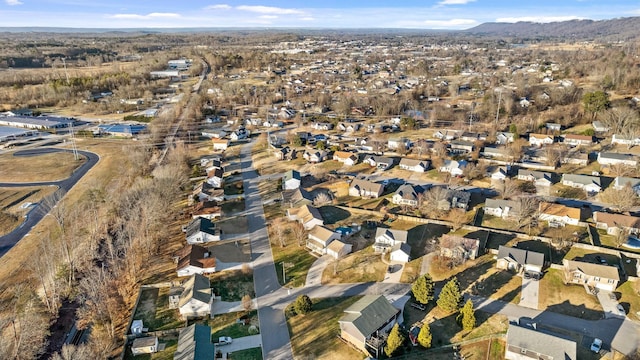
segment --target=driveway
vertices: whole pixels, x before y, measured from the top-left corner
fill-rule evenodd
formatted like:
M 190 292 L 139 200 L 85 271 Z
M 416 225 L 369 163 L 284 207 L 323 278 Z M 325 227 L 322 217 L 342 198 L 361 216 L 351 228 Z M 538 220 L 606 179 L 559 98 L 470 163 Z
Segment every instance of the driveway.
M 217 299 L 212 302 L 211 308 L 211 315 L 226 314 L 226 313 L 235 312 L 245 311 L 242 301 L 229 302 L 221 301 Z M 252 308 L 257 310 L 257 300 L 253 298 L 252 303 Z
M 618 313 L 617 308 L 618 302 L 616 297 L 612 292 L 603 290 L 598 290 L 597 297 L 603 309 L 604 314 L 605 318 L 623 318 L 627 317 Z
M 539 286 L 540 282 L 532 279 L 527 279 L 523 277 L 522 281 L 521 292 L 521 298 L 519 304 L 521 306 L 533 309 L 538 309 L 539 299 L 538 300 L 539 292 Z
M 238 338 L 234 338 L 231 344 L 220 346 L 216 346 L 216 350 L 219 350 L 226 354 L 233 353 L 233 352 L 252 348 L 261 347 L 262 337 L 261 335 L 254 335 Z M 214 341 L 218 341 L 215 338 Z
M 404 263 L 397 262 L 395 261 L 391 261 L 387 268 L 392 267 L 392 271 L 387 270 L 387 271 L 384 278 L 383 283 L 400 283 L 401 276 L 404 269 Z
M 314 262 L 310 268 L 307 275 L 306 279 L 305 286 L 312 286 L 321 285 L 322 275 L 326 267 L 330 264 L 333 259 L 330 255 L 323 255 Z

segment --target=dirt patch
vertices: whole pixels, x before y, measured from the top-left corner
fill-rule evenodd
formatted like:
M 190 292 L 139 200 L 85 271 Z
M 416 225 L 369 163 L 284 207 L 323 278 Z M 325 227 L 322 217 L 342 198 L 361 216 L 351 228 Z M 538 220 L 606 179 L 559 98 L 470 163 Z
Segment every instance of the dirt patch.
M 374 252 L 370 246 L 360 251 L 353 253 L 338 261 L 337 266 L 328 266 L 323 273 L 322 280 L 323 284 L 349 283 L 366 282 L 378 282 L 383 280 L 387 266 L 381 259 L 381 255 Z

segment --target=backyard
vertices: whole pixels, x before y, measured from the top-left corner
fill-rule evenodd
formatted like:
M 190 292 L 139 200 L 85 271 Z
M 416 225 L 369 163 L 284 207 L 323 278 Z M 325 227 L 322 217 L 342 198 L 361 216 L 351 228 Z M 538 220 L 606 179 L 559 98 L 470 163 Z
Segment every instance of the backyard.
M 184 326 L 184 322 L 180 317 L 178 310 L 169 308 L 169 287 L 163 287 L 161 288 L 150 288 L 142 289 L 140 296 L 140 300 L 134 314 L 133 319 L 138 320 L 143 320 L 144 327 L 149 329 L 149 331 L 166 330 Z

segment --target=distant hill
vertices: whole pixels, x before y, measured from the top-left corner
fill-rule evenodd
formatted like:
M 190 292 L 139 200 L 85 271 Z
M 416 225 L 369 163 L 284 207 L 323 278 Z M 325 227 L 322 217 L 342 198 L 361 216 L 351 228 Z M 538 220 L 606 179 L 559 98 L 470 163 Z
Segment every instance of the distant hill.
M 638 38 L 640 34 L 637 29 L 640 29 L 640 17 L 626 17 L 607 20 L 575 20 L 559 22 L 545 23 L 524 22 L 510 23 L 484 23 L 476 27 L 464 31 L 464 33 L 476 35 L 510 37 L 517 37 L 525 39 L 542 38 L 568 39 L 583 40 L 604 40 L 608 41 L 627 40 Z

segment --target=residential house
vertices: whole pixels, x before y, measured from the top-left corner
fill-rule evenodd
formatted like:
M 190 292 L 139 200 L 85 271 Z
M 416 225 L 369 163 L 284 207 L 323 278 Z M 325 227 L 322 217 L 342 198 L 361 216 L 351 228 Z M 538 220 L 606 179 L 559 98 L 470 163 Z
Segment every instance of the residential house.
M 626 231 L 630 234 L 640 234 L 640 217 L 622 214 L 617 214 L 601 212 L 593 212 L 593 218 L 596 223 L 596 228 L 606 230 L 609 235 L 618 235 L 622 231 Z
M 468 132 L 463 132 L 461 136 L 460 137 L 461 140 L 469 142 L 474 142 L 479 140 L 482 141 L 486 141 L 488 134 L 484 133 Z
M 634 167 L 638 165 L 638 156 L 636 155 L 618 153 L 604 152 L 600 152 L 597 159 L 598 163 L 602 165 L 624 165 Z
M 619 273 L 617 267 L 587 262 L 563 259 L 563 263 L 565 278 L 565 282 L 570 283 L 579 284 L 607 291 L 614 291 L 617 287 L 620 281 Z
M 134 340 L 131 346 L 132 354 L 135 356 L 143 354 L 150 354 L 158 352 L 158 338 L 155 336 L 152 337 L 143 337 L 134 339 Z
M 419 196 L 424 192 L 424 188 L 420 186 L 416 186 L 406 183 L 398 188 L 392 197 L 392 203 L 398 205 L 402 205 L 414 207 L 418 206 L 419 200 Z
M 493 147 L 484 147 L 480 153 L 481 156 L 485 158 L 492 159 L 510 159 L 513 155 L 513 153 L 506 148 L 500 147 L 499 148 Z
M 613 144 L 617 144 L 626 145 L 630 147 L 640 145 L 640 137 L 636 136 L 624 136 L 616 134 L 612 135 L 612 139 L 611 143 Z
M 303 205 L 302 207 L 289 209 L 287 211 L 287 216 L 289 220 L 293 220 L 298 221 L 303 224 L 303 227 L 307 230 L 311 229 L 317 225 L 324 225 L 324 220 L 318 209 L 312 206 L 308 205 Z
M 505 270 L 514 271 L 518 273 L 522 271 L 538 273 L 542 273 L 544 265 L 544 254 L 532 251 L 499 245 L 496 267 Z
M 197 217 L 188 224 L 185 229 L 186 236 L 186 240 L 188 244 L 200 244 L 215 241 L 220 241 L 221 237 L 221 230 L 217 227 L 215 223 L 208 219 L 203 217 Z
M 452 140 L 450 143 L 450 151 L 453 153 L 458 154 L 469 153 L 473 151 L 474 151 L 475 147 L 474 143 L 472 142 L 461 140 Z
M 197 201 L 220 201 L 218 202 L 224 201 L 225 197 L 224 196 L 224 189 L 215 188 L 206 182 L 202 182 L 195 187 L 192 193 L 194 199 L 197 199 Z
M 334 240 L 338 240 L 341 238 L 341 234 L 327 228 L 321 225 L 317 225 L 310 230 L 306 244 L 307 248 L 321 255 L 327 254 L 327 248 Z
M 197 324 L 193 324 L 180 330 L 178 338 L 177 350 L 175 351 L 173 359 L 178 360 L 215 359 L 215 347 L 211 340 L 211 328 L 208 326 Z
M 382 195 L 384 189 L 384 185 L 379 183 L 372 182 L 365 179 L 355 178 L 351 182 L 349 186 L 349 195 L 354 196 L 370 198 L 377 198 Z
M 352 166 L 358 163 L 358 158 L 357 154 L 350 152 L 340 151 L 336 151 L 333 155 L 333 160 L 335 160 L 342 163 L 347 166 Z
M 283 180 L 282 184 L 283 190 L 294 190 L 299 188 L 301 183 L 301 175 L 298 171 L 294 170 L 288 170 L 283 176 Z
M 326 249 L 326 254 L 334 258 L 335 259 L 339 259 L 345 256 L 350 253 L 351 253 L 352 249 L 352 245 L 345 243 L 340 240 L 335 240 L 330 242 Z
M 570 207 L 560 204 L 555 203 L 541 202 L 539 205 L 539 220 L 548 221 L 549 226 L 554 227 L 564 227 L 565 225 L 586 226 L 582 221 L 583 218 L 581 209 Z
M 445 199 L 440 200 L 437 205 L 438 209 L 446 211 L 457 208 L 467 210 L 469 203 L 471 195 L 470 193 L 462 190 L 451 189 L 447 189 L 447 191 Z
M 360 129 L 360 124 L 356 123 L 342 123 L 342 122 L 338 124 L 338 129 L 346 133 L 349 133 L 357 131 Z
M 526 327 L 514 324 L 510 324 L 508 328 L 505 350 L 505 359 L 508 360 L 555 359 L 562 360 L 577 360 L 577 345 L 575 341 L 550 333 L 537 330 L 535 326 L 531 327 Z
M 325 161 L 327 157 L 327 153 L 325 151 L 321 150 L 312 150 L 306 149 L 303 155 L 304 159 L 311 163 L 319 163 Z
M 333 129 L 334 125 L 332 123 L 326 122 L 316 122 L 312 124 L 312 128 L 316 130 L 328 131 Z
M 568 145 L 575 146 L 585 146 L 592 145 L 593 143 L 593 136 L 584 135 L 572 134 L 568 134 L 563 136 L 563 142 Z
M 598 121 L 595 121 L 591 123 L 593 127 L 595 132 L 600 133 L 608 132 L 611 129 L 602 123 L 603 122 Z
M 249 137 L 250 133 L 249 131 L 242 127 L 232 132 L 229 137 L 231 141 L 237 141 L 246 139 Z
M 445 172 L 449 173 L 453 176 L 462 176 L 463 174 L 464 169 L 468 165 L 467 161 L 463 160 L 445 160 L 443 165 L 439 169 L 440 172 Z
M 213 150 L 216 151 L 223 151 L 227 149 L 229 145 L 229 140 L 225 139 L 213 138 L 212 140 Z
M 393 261 L 402 263 L 406 263 L 410 261 L 411 246 L 406 243 L 398 243 L 391 247 L 390 252 L 390 261 Z
M 496 168 L 496 169 L 491 175 L 491 179 L 494 180 L 501 180 L 503 181 L 510 177 L 509 175 L 510 171 L 510 167 L 504 166 L 503 166 Z
M 518 169 L 517 180 L 532 181 L 537 186 L 552 186 L 551 173 L 545 172 L 535 171 L 523 169 Z
M 453 140 L 459 137 L 460 133 L 460 131 L 454 130 L 439 130 L 435 132 L 433 136 L 438 139 L 448 141 Z
M 499 132 L 497 133 L 496 134 L 496 142 L 494 143 L 501 145 L 506 145 L 515 141 L 515 134 L 508 132 Z
M 387 144 L 387 148 L 390 150 L 408 150 L 411 144 L 410 141 L 406 138 L 402 137 L 392 137 L 388 139 Z
M 273 153 L 276 159 L 279 160 L 292 160 L 296 158 L 296 151 L 287 146 L 286 146 L 275 149 Z
M 314 199 L 312 194 L 302 188 L 298 188 L 293 190 L 286 190 L 282 192 L 282 199 L 283 203 L 290 207 L 298 207 L 302 205 L 311 205 Z
M 414 159 L 402 158 L 399 163 L 399 167 L 404 170 L 420 173 L 424 173 L 429 167 L 430 163 L 428 160 L 418 160 Z
M 381 170 L 385 170 L 389 168 L 394 165 L 394 160 L 391 158 L 382 156 L 370 155 L 366 156 L 364 161 L 363 162 L 368 164 L 373 167 L 375 167 Z
M 358 349 L 369 354 L 375 358 L 381 357 L 383 347 L 386 341 L 387 334 L 399 319 L 401 315 L 401 311 L 392 306 L 390 302 L 382 295 L 366 295 L 343 311 L 345 313 L 339 321 L 340 331 L 340 337 Z
M 520 210 L 520 204 L 516 201 L 511 200 L 493 199 L 487 199 L 485 203 L 484 209 L 484 213 L 493 216 L 499 217 L 505 219 L 517 216 Z
M 585 152 L 572 151 L 568 153 L 560 160 L 564 164 L 572 164 L 582 166 L 587 166 L 589 162 L 589 154 Z
M 613 187 L 618 190 L 622 190 L 625 186 L 630 186 L 640 197 L 640 179 L 628 177 L 623 177 L 619 176 L 614 179 Z
M 529 144 L 533 146 L 540 146 L 552 144 L 554 143 L 554 136 L 550 135 L 542 134 L 531 133 L 530 135 L 529 133 Z
M 545 124 L 545 128 L 551 131 L 561 131 L 562 125 L 557 123 L 551 123 L 549 122 Z
M 210 220 L 222 217 L 222 210 L 217 201 L 199 201 L 194 207 L 191 213 L 193 219 L 200 217 Z
M 209 278 L 197 273 L 190 276 L 182 285 L 183 290 L 179 298 L 178 307 L 181 317 L 186 320 L 191 318 L 207 316 L 211 315 L 211 307 L 214 299 L 211 288 Z
M 210 253 L 206 248 L 196 245 L 187 245 L 175 253 L 174 259 L 177 263 L 177 276 L 181 277 L 184 276 L 189 276 L 195 274 L 204 274 L 216 272 L 216 260 L 212 257 Z
M 479 254 L 480 241 L 476 239 L 464 238 L 466 237 L 445 234 L 441 236 L 439 243 L 440 255 L 447 258 L 456 259 L 463 261 L 470 259 L 472 260 L 476 258 Z
M 407 239 L 408 233 L 406 230 L 399 230 L 383 228 L 377 228 L 374 242 L 373 247 L 376 252 L 386 252 L 390 249 L 397 244 L 402 243 L 407 243 Z
M 562 184 L 570 187 L 583 189 L 589 194 L 593 194 L 602 191 L 601 181 L 599 176 L 593 176 L 574 174 L 566 174 L 566 173 L 562 175 Z
M 222 188 L 224 183 L 223 177 L 224 175 L 224 170 L 221 168 L 214 168 L 207 173 L 207 178 L 206 182 L 215 188 Z

